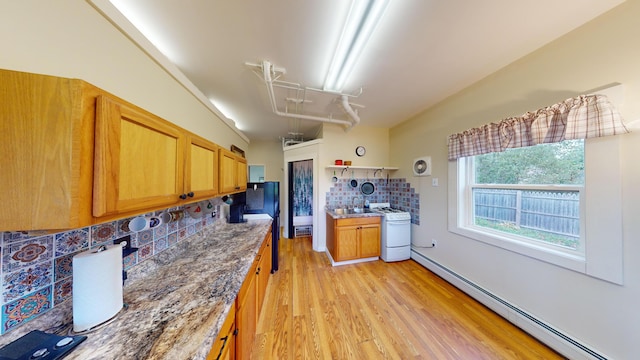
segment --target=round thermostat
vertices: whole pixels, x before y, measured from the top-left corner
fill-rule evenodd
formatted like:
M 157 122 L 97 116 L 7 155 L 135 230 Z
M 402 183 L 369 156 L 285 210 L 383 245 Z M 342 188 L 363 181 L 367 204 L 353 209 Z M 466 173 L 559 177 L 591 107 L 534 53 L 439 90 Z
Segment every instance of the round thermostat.
M 361 146 L 359 146 L 355 148 L 356 155 L 361 157 L 365 155 L 366 151 L 365 147 Z

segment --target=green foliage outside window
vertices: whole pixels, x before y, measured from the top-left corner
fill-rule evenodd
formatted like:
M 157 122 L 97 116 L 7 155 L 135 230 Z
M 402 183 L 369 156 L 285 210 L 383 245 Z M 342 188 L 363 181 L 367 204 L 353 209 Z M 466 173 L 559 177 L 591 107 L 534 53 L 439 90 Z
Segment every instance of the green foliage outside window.
M 528 147 L 509 149 L 503 152 L 480 155 L 474 158 L 475 166 L 476 184 L 542 184 L 549 185 L 553 184 L 574 185 L 584 185 L 584 147 L 583 140 L 571 140 L 558 143 L 544 144 Z

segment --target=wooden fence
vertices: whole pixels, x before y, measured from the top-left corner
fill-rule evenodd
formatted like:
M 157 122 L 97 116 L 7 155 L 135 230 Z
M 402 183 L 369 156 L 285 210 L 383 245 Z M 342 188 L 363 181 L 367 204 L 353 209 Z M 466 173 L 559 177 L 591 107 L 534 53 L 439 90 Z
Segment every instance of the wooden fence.
M 580 232 L 580 220 L 579 191 L 541 191 L 477 188 L 473 189 L 475 212 L 476 217 L 488 220 L 493 222 L 541 231 L 573 238 L 579 238 Z

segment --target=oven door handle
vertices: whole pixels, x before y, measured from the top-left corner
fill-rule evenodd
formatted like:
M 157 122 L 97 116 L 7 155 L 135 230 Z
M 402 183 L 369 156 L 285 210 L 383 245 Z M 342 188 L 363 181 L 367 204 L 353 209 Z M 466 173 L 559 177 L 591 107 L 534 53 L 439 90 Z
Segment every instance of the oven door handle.
M 411 220 L 406 219 L 408 220 L 386 220 L 386 224 L 389 225 L 394 226 L 405 225 L 411 222 L 409 221 Z

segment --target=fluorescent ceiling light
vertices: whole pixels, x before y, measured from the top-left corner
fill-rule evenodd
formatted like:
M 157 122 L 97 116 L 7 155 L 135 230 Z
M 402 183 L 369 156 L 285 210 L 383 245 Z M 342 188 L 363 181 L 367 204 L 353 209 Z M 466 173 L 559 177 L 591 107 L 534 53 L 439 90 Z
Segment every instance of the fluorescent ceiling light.
M 329 91 L 341 92 L 345 82 L 362 50 L 383 14 L 389 1 L 387 0 L 353 0 L 346 23 L 341 36 L 324 84 L 324 90 Z
M 211 98 L 209 100 L 220 113 L 229 120 L 234 123 L 235 127 L 240 130 L 243 130 L 240 125 L 235 119 L 235 117 L 226 105 L 219 102 Z
M 149 20 L 147 14 L 138 5 L 126 0 L 109 0 L 114 7 L 128 19 L 134 27 L 145 37 L 164 55 L 174 63 L 176 63 L 179 58 L 169 42 L 167 42 L 156 29 L 153 25 L 153 22 Z

